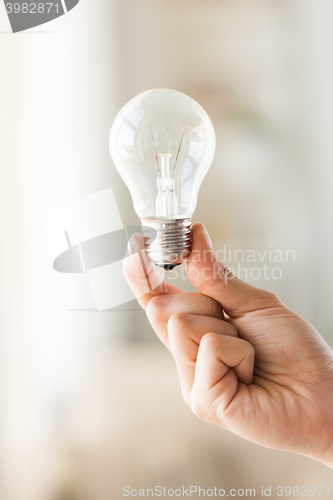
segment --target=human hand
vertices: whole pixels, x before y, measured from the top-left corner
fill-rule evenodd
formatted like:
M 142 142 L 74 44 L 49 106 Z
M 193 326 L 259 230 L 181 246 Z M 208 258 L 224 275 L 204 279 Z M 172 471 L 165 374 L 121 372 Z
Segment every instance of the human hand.
M 132 255 L 127 261 L 124 272 L 141 305 L 146 311 L 152 326 L 174 357 L 179 373 L 183 396 L 196 415 L 205 420 L 221 426 L 249 440 L 271 448 L 292 451 L 314 458 L 333 468 L 333 353 L 321 336 L 307 321 L 288 309 L 275 295 L 251 286 L 241 281 L 220 264 L 212 250 L 208 235 L 201 224 L 194 224 L 192 252 L 186 263 L 188 276 L 199 293 L 184 293 L 179 289 L 167 283 L 159 283 L 155 269 L 145 255 L 143 239 L 137 236 L 138 253 Z M 150 291 L 146 293 L 148 279 Z M 141 261 L 145 268 L 143 273 Z

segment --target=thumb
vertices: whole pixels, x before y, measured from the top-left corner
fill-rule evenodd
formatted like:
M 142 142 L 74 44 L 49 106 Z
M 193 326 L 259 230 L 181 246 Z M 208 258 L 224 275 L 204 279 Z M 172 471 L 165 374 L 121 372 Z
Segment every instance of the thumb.
M 249 312 L 282 305 L 281 301 L 273 294 L 250 285 L 244 282 L 238 278 L 221 263 L 214 252 L 212 246 L 208 233 L 201 223 L 197 223 L 192 226 L 193 236 L 192 252 L 186 262 L 186 268 L 188 276 L 193 285 L 199 292 L 212 298 L 219 302 L 226 313 L 231 317 L 239 317 Z

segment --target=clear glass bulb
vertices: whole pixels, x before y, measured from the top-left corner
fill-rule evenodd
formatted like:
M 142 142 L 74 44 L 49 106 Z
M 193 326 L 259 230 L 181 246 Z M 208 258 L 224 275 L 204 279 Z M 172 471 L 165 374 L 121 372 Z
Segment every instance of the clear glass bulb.
M 146 245 L 149 258 L 162 267 L 169 269 L 180 263 L 189 255 L 191 248 L 191 217 L 195 209 L 200 186 L 213 160 L 216 142 L 214 129 L 210 119 L 204 109 L 194 100 L 181 92 L 170 89 L 153 89 L 142 93 L 132 99 L 120 110 L 113 123 L 110 135 L 110 151 L 114 164 L 130 191 L 135 209 L 143 224 L 146 238 Z

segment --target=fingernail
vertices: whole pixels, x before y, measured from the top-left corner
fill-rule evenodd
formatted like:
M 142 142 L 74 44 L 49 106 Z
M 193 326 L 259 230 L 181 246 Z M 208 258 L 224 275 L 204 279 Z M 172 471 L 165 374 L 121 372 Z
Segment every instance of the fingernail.
M 202 226 L 204 230 L 205 235 L 208 245 L 212 248 L 213 248 L 211 240 L 209 235 L 205 227 L 205 226 L 202 225 Z
M 133 236 L 135 240 L 139 247 L 143 247 L 143 236 L 141 234 L 137 233 L 136 232 Z
M 139 251 L 139 247 L 138 242 L 135 236 L 136 236 L 135 233 L 134 236 L 133 234 L 128 242 L 127 249 L 128 247 L 128 253 L 130 256 L 138 252 Z
M 144 270 L 148 273 L 151 269 L 151 262 L 148 258 L 145 251 L 145 241 L 143 236 L 139 233 L 134 233 L 133 237 L 135 241 L 135 251 L 132 253 L 139 253 L 140 255 L 141 263 Z

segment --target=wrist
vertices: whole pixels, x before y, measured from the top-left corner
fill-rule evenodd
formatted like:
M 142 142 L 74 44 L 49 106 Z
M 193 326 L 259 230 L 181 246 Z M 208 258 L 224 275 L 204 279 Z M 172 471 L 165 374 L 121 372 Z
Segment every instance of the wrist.
M 312 449 L 307 455 L 312 458 L 322 463 L 333 470 L 333 411 L 330 420 L 330 424 L 321 429 L 320 433 L 314 441 Z
M 323 454 L 322 453 L 321 457 L 317 459 L 328 467 L 332 469 L 333 469 L 333 437 L 332 437 L 330 442 Z M 333 427 L 332 429 L 332 434 L 333 432 Z

